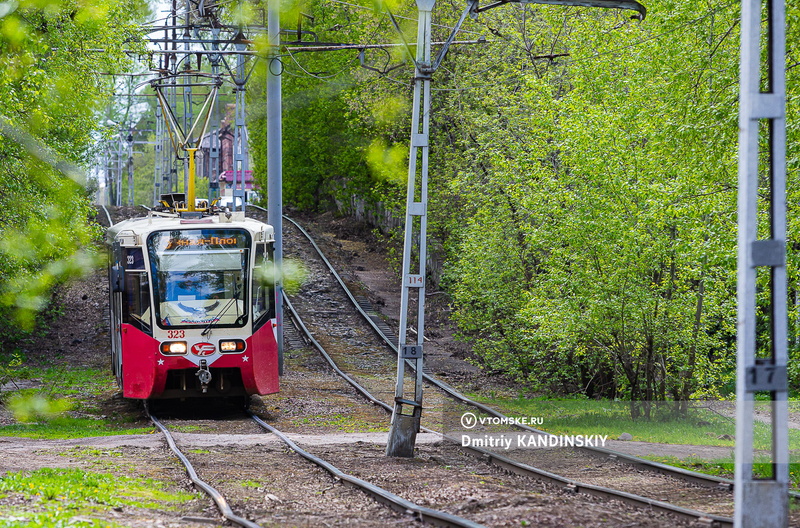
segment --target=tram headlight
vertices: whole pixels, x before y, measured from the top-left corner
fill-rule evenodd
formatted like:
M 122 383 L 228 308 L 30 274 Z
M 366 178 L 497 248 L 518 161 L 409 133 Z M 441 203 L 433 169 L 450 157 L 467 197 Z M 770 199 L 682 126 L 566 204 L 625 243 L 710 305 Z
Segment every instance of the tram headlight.
M 220 340 L 219 344 L 219 348 L 220 352 L 225 353 L 236 353 L 245 351 L 246 346 L 245 342 L 240 339 L 230 339 L 228 340 Z
M 160 350 L 162 354 L 167 355 L 185 355 L 187 352 L 187 343 L 184 341 L 174 341 L 170 342 L 162 342 L 160 346 Z

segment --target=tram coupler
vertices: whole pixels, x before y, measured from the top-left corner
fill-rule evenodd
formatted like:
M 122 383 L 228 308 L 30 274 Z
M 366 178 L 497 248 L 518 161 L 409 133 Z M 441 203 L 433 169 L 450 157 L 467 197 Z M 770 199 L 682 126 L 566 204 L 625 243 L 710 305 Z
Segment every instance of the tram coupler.
M 198 378 L 201 384 L 202 393 L 207 393 L 209 383 L 211 382 L 212 378 L 211 372 L 208 368 L 206 360 L 201 360 L 199 369 L 195 374 Z

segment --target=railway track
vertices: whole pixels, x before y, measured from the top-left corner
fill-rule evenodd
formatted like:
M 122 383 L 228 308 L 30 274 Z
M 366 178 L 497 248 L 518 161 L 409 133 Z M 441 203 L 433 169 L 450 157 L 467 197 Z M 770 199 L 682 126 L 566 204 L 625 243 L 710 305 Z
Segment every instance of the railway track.
M 607 486 L 581 482 L 576 479 L 534 467 L 538 457 L 522 456 L 517 452 L 513 457 L 474 447 L 462 447 L 476 455 L 492 462 L 514 473 L 537 478 L 571 491 L 609 498 L 642 507 L 669 512 L 685 520 L 698 521 L 709 526 L 732 526 L 730 515 L 704 512 L 676 505 L 664 500 L 614 488 L 614 481 L 624 480 L 634 467 L 657 473 L 655 484 L 650 484 L 648 492 L 656 497 L 683 496 L 692 495 L 690 502 L 706 505 L 718 512 L 732 512 L 732 497 L 730 481 L 656 463 L 605 449 L 589 449 L 594 459 L 599 455 L 605 458 L 602 480 L 610 482 Z M 396 352 L 395 337 L 386 335 L 388 326 L 382 321 L 366 300 L 353 295 L 308 233 L 293 221 L 286 218 L 298 228 L 314 247 L 320 258 L 352 303 L 377 334 Z M 508 418 L 495 410 L 465 397 L 452 387 L 425 372 L 424 379 L 456 401 L 494 417 Z M 341 370 L 328 352 L 323 352 L 336 370 L 347 377 L 348 382 L 369 400 L 390 411 L 390 406 Z M 573 456 L 572 465 L 586 466 L 588 461 Z M 534 428 L 523 427 L 524 430 L 538 434 L 549 434 Z M 319 348 L 325 348 L 309 334 L 308 339 Z M 556 455 L 563 467 L 563 455 Z M 616 479 L 611 477 L 612 473 L 618 474 Z M 640 482 L 636 487 L 637 491 L 642 487 Z M 294 312 L 290 302 L 286 304 Z
M 610 473 L 619 473 L 622 478 L 631 465 L 664 475 L 672 490 L 668 490 L 664 482 L 652 485 L 649 492 L 634 493 L 612 489 L 615 485 L 609 477 L 607 486 L 598 485 L 595 480 L 584 484 L 581 472 L 563 475 L 564 458 L 568 458 L 573 467 L 589 467 L 592 462 L 574 455 L 556 454 L 557 461 L 544 461 L 536 457 L 511 458 L 503 454 L 477 448 L 465 448 L 484 460 L 517 474 L 547 482 L 569 491 L 586 493 L 662 511 L 669 511 L 686 520 L 699 520 L 709 526 L 727 526 L 732 523 L 726 513 L 729 508 L 731 485 L 730 481 L 656 463 L 604 449 L 590 450 L 594 457 L 601 456 L 602 475 L 608 477 Z M 384 400 L 391 401 L 393 394 L 393 373 L 394 357 L 387 361 L 385 352 L 378 361 L 375 345 L 370 344 L 366 352 L 362 353 L 363 343 L 358 342 L 349 348 L 351 353 L 329 358 L 330 364 L 343 364 L 334 368 L 373 403 L 385 409 L 392 409 Z M 380 336 L 386 346 L 392 348 L 396 354 L 396 336 L 365 297 L 353 295 L 308 234 L 304 232 L 327 268 L 317 275 L 334 277 L 351 304 L 358 310 L 373 332 Z M 451 386 L 424 372 L 425 381 L 439 389 L 431 399 L 432 390 L 426 396 L 426 407 L 443 408 L 457 403 L 496 417 L 504 417 L 501 413 L 465 397 Z M 670 494 L 684 495 L 688 493 L 682 484 L 687 480 L 696 485 L 709 487 L 702 503 L 718 507 L 706 513 L 669 504 Z M 343 305 L 337 301 L 327 307 L 317 299 L 309 304 L 316 315 L 330 321 L 341 317 Z M 286 338 L 290 348 L 302 347 L 306 338 L 301 336 L 302 324 L 298 324 L 298 332 L 287 327 Z M 330 287 L 321 283 L 315 288 L 329 294 Z M 535 428 L 523 427 L 526 431 L 538 434 L 548 434 Z M 335 336 L 325 335 L 322 341 L 335 342 Z M 357 324 L 349 319 L 345 324 L 351 329 Z M 112 215 L 106 210 L 103 214 L 112 222 Z M 364 367 L 370 371 L 365 383 Z M 349 377 L 345 371 L 358 373 Z M 555 474 L 541 468 L 551 468 Z M 381 376 L 382 370 L 391 374 Z M 628 469 L 623 471 L 621 461 Z M 324 344 L 316 343 L 321 349 Z M 435 413 L 428 412 L 428 417 Z
M 457 528 L 481 528 L 481 524 L 441 511 L 416 504 L 397 495 L 381 487 L 344 472 L 328 461 L 303 449 L 287 435 L 270 425 L 256 414 L 248 411 L 249 419 L 264 431 L 276 436 L 294 453 L 330 474 L 334 481 L 343 483 L 353 488 L 402 515 L 406 522 L 418 521 L 439 526 Z M 199 477 L 197 472 L 187 456 L 178 446 L 168 427 L 157 417 L 148 411 L 148 417 L 164 436 L 169 448 L 179 459 L 184 466 L 191 482 L 210 497 L 224 519 L 237 526 L 248 528 L 262 528 L 258 523 L 236 514 L 223 494 Z
M 407 521 L 415 520 L 440 526 L 470 528 L 478 528 L 482 525 L 455 515 L 417 504 L 376 485 L 342 471 L 333 464 L 318 456 L 312 454 L 299 446 L 283 433 L 250 411 L 249 417 L 259 428 L 277 437 L 296 454 L 326 471 L 337 481 L 353 487 L 380 503 L 405 516 Z M 222 493 L 200 478 L 186 454 L 181 450 L 167 427 L 151 411 L 146 403 L 145 408 L 148 417 L 164 436 L 169 447 L 185 467 L 190 480 L 199 489 L 209 496 L 224 519 L 238 526 L 249 528 L 258 528 L 259 524 L 235 513 Z M 108 208 L 101 206 L 102 216 L 110 227 L 121 220 L 120 216 L 128 216 L 136 210 L 114 208 L 113 214 Z

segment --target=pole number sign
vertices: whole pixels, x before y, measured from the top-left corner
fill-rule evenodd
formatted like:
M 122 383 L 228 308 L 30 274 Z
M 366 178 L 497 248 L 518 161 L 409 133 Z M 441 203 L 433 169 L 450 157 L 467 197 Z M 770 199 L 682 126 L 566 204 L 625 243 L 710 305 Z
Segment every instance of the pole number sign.
M 406 276 L 405 283 L 406 287 L 417 288 L 422 288 L 424 285 L 424 276 L 417 274 L 410 274 Z
M 402 359 L 418 359 L 422 358 L 423 349 L 422 345 L 403 345 L 401 349 L 401 355 Z
M 758 364 L 754 366 L 747 367 L 746 372 L 746 392 L 769 391 L 776 391 L 787 390 L 787 372 L 786 367 L 766 364 Z

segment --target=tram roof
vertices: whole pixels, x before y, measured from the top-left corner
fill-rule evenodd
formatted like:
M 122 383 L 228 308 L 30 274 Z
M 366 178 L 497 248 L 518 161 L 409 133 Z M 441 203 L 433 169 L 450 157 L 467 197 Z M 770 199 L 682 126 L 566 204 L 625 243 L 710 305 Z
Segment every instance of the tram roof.
M 251 218 L 238 218 L 234 216 L 229 219 L 222 213 L 215 215 L 211 215 L 196 219 L 182 218 L 176 215 L 164 215 L 151 213 L 146 216 L 125 220 L 111 226 L 106 233 L 106 241 L 110 244 L 123 231 L 130 232 L 143 238 L 155 231 L 172 230 L 192 230 L 214 228 L 235 228 L 246 229 L 254 235 L 264 233 L 259 239 L 266 241 L 274 241 L 274 230 L 272 226 Z

